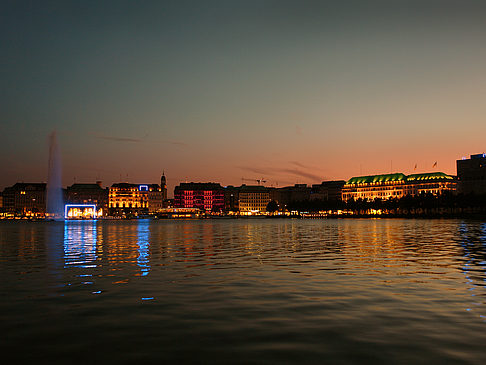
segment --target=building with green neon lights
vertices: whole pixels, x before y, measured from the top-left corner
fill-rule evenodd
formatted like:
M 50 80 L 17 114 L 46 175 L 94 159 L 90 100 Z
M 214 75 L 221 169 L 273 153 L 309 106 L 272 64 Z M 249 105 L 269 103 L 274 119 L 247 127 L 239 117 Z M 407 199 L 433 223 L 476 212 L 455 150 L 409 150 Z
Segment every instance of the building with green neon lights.
M 435 195 L 439 195 L 446 191 L 456 192 L 457 185 L 457 181 L 456 177 L 440 172 L 426 173 L 407 175 L 400 173 L 385 174 L 353 177 L 347 181 L 342 190 L 342 200 L 347 201 L 353 199 L 373 200 L 379 198 L 384 200 L 392 198 L 400 198 L 406 195 L 417 195 L 425 193 L 431 193 Z

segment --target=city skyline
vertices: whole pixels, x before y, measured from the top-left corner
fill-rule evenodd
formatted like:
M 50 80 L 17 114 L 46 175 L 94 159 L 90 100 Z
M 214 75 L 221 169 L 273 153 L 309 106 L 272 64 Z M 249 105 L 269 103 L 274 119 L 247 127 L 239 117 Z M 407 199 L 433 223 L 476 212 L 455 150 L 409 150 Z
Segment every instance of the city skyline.
M 390 3 L 381 1 L 340 3 L 275 1 L 235 2 L 170 2 L 141 4 L 108 1 L 77 4 L 61 2 L 32 3 L 6 2 L 1 15 L 0 50 L 3 58 L 0 139 L 0 190 L 19 181 L 32 182 L 47 181 L 48 133 L 57 130 L 63 163 L 63 185 L 101 180 L 106 187 L 116 182 L 157 182 L 165 169 L 169 193 L 181 181 L 213 181 L 228 185 L 241 185 L 243 179 L 265 179 L 268 185 L 284 186 L 399 171 L 405 173 L 439 171 L 454 175 L 456 159 L 485 151 L 482 135 L 486 132 L 484 96 L 486 47 L 485 6 L 478 2 L 416 1 Z

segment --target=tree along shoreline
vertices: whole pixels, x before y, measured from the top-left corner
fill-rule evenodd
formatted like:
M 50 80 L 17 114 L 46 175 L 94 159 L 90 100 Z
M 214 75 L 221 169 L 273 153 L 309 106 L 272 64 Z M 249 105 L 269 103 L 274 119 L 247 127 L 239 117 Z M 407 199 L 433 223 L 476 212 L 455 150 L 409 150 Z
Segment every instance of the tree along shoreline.
M 415 218 L 419 217 L 430 218 L 442 218 L 446 217 L 455 218 L 486 218 L 486 194 L 481 195 L 475 194 L 454 194 L 447 192 L 440 195 L 426 194 L 422 194 L 415 196 L 405 196 L 401 198 L 393 198 L 385 200 L 377 198 L 370 201 L 362 199 L 343 201 L 305 201 L 291 202 L 286 208 L 291 211 L 314 213 L 326 212 L 327 217 L 346 218 L 367 217 L 380 217 Z

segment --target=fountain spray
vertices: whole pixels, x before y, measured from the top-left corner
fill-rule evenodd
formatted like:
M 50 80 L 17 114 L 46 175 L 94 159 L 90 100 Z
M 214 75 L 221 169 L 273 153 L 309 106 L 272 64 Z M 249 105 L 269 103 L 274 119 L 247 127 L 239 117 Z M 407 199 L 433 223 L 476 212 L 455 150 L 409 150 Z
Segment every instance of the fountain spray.
M 62 220 L 64 219 L 64 208 L 62 186 L 61 180 L 62 176 L 61 159 L 59 146 L 57 140 L 57 135 L 55 131 L 49 135 L 49 160 L 48 169 L 47 192 L 47 219 Z

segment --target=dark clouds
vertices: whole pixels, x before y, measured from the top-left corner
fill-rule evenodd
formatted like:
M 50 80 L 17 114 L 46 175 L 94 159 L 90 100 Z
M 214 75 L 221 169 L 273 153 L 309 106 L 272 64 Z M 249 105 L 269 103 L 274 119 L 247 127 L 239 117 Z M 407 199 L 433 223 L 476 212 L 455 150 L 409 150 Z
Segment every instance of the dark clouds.
M 262 167 L 240 166 L 240 169 L 261 175 L 260 177 L 271 178 L 269 177 L 276 178 L 280 176 L 291 176 L 303 178 L 308 179 L 313 182 L 320 182 L 324 180 L 324 177 L 314 172 L 303 170 L 308 168 L 303 165 L 297 162 L 291 162 L 303 168 L 296 169 L 298 168 L 278 167 Z

